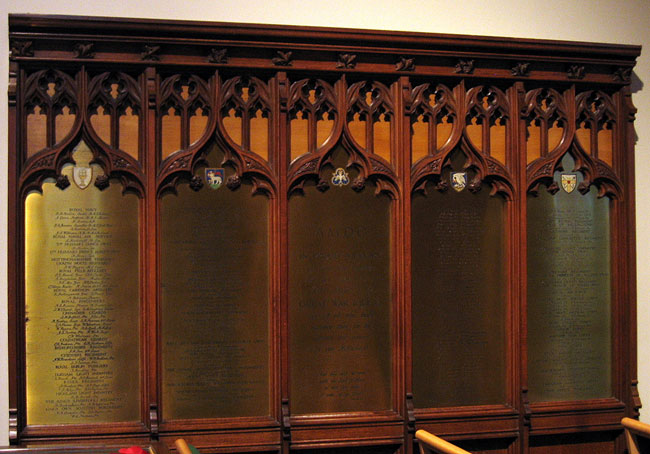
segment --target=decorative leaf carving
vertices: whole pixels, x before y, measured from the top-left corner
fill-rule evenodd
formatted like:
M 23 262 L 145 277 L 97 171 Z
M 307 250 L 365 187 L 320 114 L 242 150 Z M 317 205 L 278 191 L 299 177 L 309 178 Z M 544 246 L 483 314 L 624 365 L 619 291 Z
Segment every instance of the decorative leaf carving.
M 585 67 L 580 65 L 572 65 L 568 68 L 567 73 L 567 77 L 570 79 L 582 79 L 586 76 Z
M 318 159 L 313 159 L 305 163 L 296 171 L 295 176 L 298 177 L 305 174 L 312 173 L 317 169 L 318 163 Z
M 436 190 L 437 190 L 440 192 L 444 192 L 448 191 L 450 185 L 449 185 L 448 181 L 441 179 L 437 182 L 436 186 Z
M 147 61 L 159 61 L 160 57 L 158 54 L 161 48 L 157 45 L 145 45 L 141 54 L 141 59 Z
M 392 172 L 386 165 L 377 159 L 369 156 L 369 160 L 371 164 L 373 172 L 379 172 L 389 174 L 393 173 Z
M 474 60 L 466 60 L 460 59 L 456 65 L 455 66 L 455 73 L 466 74 L 472 74 L 474 70 Z
M 118 169 L 124 169 L 130 167 L 131 165 L 127 160 L 121 157 L 115 157 L 113 162 L 113 166 Z
M 410 58 L 400 57 L 399 61 L 396 64 L 396 70 L 399 71 L 415 71 L 415 60 L 414 58 Z
M 76 58 L 83 58 L 90 59 L 94 58 L 95 54 L 94 49 L 94 43 L 75 43 L 73 50 Z
M 328 181 L 324 179 L 320 179 L 316 186 L 317 189 L 321 192 L 326 192 L 330 187 L 329 183 Z
M 55 184 L 59 189 L 63 190 L 70 186 L 71 182 L 70 184 L 69 178 L 65 175 L 58 175 L 56 179 L 56 184 Z
M 241 185 L 241 178 L 237 175 L 236 174 L 229 176 L 227 179 L 226 185 L 230 190 L 234 190 L 240 187 Z
M 627 83 L 631 82 L 632 68 L 628 67 L 627 68 L 619 67 L 621 68 L 617 68 L 613 75 L 613 80 L 615 81 Z
M 12 58 L 21 57 L 33 57 L 34 55 L 33 45 L 32 41 L 21 41 L 15 40 L 11 41 L 10 50 Z
M 353 181 L 351 186 L 354 191 L 359 192 L 365 188 L 365 179 L 359 175 Z
M 286 52 L 278 50 L 276 53 L 276 57 L 272 58 L 272 63 L 277 66 L 292 66 L 293 61 L 292 58 L 292 51 L 288 51 Z
M 595 167 L 599 176 L 607 178 L 612 180 L 616 180 L 617 178 L 616 176 L 610 167 L 602 162 L 598 161 L 595 162 Z
M 518 77 L 528 77 L 530 72 L 530 63 L 526 62 L 519 62 L 511 69 L 512 73 L 513 76 Z
M 211 48 L 208 57 L 208 62 L 213 63 L 222 64 L 227 63 L 228 59 L 227 54 L 227 49 L 225 48 L 221 49 Z
M 541 167 L 533 174 L 532 178 L 533 180 L 541 176 L 549 176 L 552 172 L 554 166 L 554 162 L 548 162 Z
M 176 159 L 167 169 L 168 171 L 172 171 L 180 169 L 184 169 L 188 168 L 189 163 L 191 159 L 191 155 L 188 154 Z
M 43 157 L 39 159 L 31 165 L 32 170 L 33 169 L 44 168 L 50 168 L 53 166 L 55 158 L 55 154 L 50 154 L 50 155 Z
M 547 191 L 552 195 L 556 194 L 559 190 L 560 189 L 558 184 L 556 183 L 558 182 L 553 181 L 553 183 L 552 183 L 548 186 Z
M 97 176 L 95 181 L 95 185 L 99 190 L 103 190 L 107 188 L 109 185 L 109 179 L 107 175 L 101 175 Z
M 345 53 L 347 54 L 339 54 L 338 61 L 336 66 L 337 68 L 354 69 L 357 63 L 356 59 L 358 55 L 352 54 Z
M 197 175 L 194 175 L 191 179 L 189 185 L 191 189 L 195 191 L 199 191 L 204 185 L 203 178 Z

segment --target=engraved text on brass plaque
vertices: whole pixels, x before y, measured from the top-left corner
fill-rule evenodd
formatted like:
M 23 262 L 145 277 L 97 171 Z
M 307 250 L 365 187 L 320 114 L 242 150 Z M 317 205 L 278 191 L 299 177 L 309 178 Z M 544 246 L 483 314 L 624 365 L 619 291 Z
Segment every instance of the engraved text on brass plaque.
M 121 184 L 112 184 L 102 192 L 92 185 L 82 190 L 74 183 L 62 191 L 49 181 L 43 184 L 43 194 L 33 193 L 27 196 L 25 204 L 25 263 L 27 410 L 27 424 L 80 424 L 138 420 L 140 404 L 139 315 L 139 201 L 136 195 L 123 195 Z M 90 159 L 90 152 L 82 142 L 73 156 L 77 162 Z M 62 171 L 72 181 L 72 165 Z M 93 174 L 102 173 L 101 169 L 94 167 Z

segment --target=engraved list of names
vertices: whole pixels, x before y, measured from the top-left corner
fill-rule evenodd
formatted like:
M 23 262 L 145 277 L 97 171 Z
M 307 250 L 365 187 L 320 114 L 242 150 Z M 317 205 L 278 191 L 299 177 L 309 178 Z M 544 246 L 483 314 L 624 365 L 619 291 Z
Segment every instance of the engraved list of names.
M 266 416 L 270 414 L 269 391 L 269 304 L 268 265 L 268 198 L 263 195 L 252 196 L 249 183 L 234 191 L 222 186 L 216 190 L 206 187 L 197 192 L 184 185 L 179 186 L 177 195 L 166 195 L 161 202 L 161 297 L 162 309 L 163 411 L 166 418 L 175 419 Z
M 528 297 L 529 393 L 532 401 L 571 400 L 602 398 L 611 396 L 611 355 L 609 201 L 606 197 L 597 199 L 597 189 L 593 187 L 588 194 L 582 195 L 576 190 L 571 193 L 561 190 L 553 196 L 542 190 L 537 198 L 528 198 Z M 565 169 L 573 168 L 572 163 L 562 164 Z
M 334 188 L 324 194 L 313 188 L 308 188 L 305 195 L 293 196 L 290 202 L 290 350 L 292 411 L 299 414 L 373 410 L 382 410 L 390 407 L 391 388 L 390 281 L 390 200 L 386 196 L 377 197 L 370 186 L 358 194 L 348 187 Z
M 134 196 L 122 196 L 120 185 L 114 185 L 103 192 L 93 187 L 82 190 L 72 185 L 63 191 L 46 182 L 42 194 L 29 194 L 26 203 L 26 306 L 27 414 L 28 424 L 79 424 L 137 420 L 139 415 L 139 344 L 138 199 Z

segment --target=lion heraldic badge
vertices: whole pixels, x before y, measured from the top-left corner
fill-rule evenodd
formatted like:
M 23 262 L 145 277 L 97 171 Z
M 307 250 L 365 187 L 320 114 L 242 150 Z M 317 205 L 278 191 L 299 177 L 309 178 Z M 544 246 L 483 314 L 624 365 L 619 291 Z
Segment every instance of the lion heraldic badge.
M 575 174 L 562 174 L 561 177 L 561 183 L 562 187 L 567 193 L 571 193 L 576 187 L 577 183 L 577 175 Z

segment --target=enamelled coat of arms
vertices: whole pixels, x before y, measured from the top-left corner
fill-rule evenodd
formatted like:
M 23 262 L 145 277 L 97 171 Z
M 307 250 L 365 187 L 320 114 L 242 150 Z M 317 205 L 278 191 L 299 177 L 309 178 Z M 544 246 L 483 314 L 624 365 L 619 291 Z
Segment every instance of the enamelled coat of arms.
M 223 168 L 206 168 L 205 173 L 206 183 L 213 189 L 218 189 L 222 184 L 225 176 L 225 172 Z
M 74 166 L 73 171 L 73 180 L 80 189 L 84 189 L 89 186 L 93 176 L 93 172 L 91 167 L 81 166 Z
M 455 191 L 460 192 L 466 187 L 467 183 L 467 172 L 451 172 L 450 177 L 450 182 L 452 187 Z
M 561 177 L 561 183 L 562 187 L 567 193 L 571 193 L 576 187 L 577 183 L 577 175 L 575 174 L 562 174 Z
M 348 184 L 349 182 L 349 177 L 346 171 L 342 168 L 338 168 L 333 174 L 331 181 L 333 185 L 338 186 L 344 186 Z

